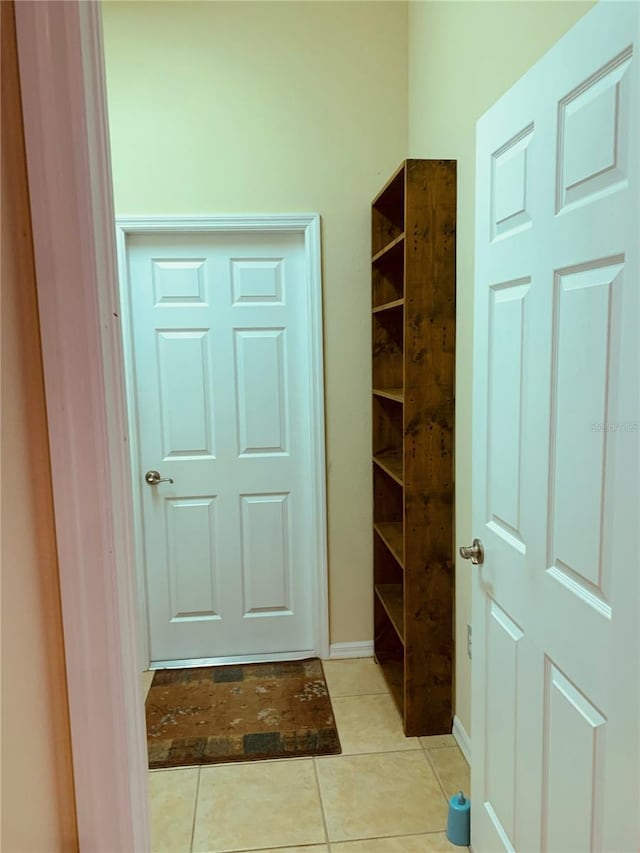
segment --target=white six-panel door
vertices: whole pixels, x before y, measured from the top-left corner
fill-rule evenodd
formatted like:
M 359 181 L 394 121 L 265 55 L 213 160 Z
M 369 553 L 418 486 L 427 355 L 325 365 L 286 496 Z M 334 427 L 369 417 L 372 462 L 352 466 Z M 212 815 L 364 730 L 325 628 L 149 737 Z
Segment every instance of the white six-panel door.
M 592 10 L 479 121 L 477 132 L 477 205 L 474 394 L 473 533 L 485 543 L 484 565 L 473 568 L 473 704 L 472 843 L 475 851 L 634 851 L 639 849 L 640 658 L 639 653 L 638 465 L 639 181 L 639 4 L 606 2 Z
M 127 240 L 127 274 L 130 299 L 138 447 L 151 662 L 298 653 L 315 650 L 314 592 L 318 517 L 313 517 L 313 436 L 310 399 L 315 379 L 309 355 L 309 300 L 302 233 L 130 234 Z M 142 478 L 151 469 L 174 481 L 148 485 Z

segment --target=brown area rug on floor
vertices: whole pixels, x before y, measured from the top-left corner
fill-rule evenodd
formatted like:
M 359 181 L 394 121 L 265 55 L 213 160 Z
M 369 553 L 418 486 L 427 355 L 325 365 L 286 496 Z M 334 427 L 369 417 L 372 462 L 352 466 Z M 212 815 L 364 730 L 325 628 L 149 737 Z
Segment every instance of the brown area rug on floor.
M 318 658 L 301 661 L 220 666 L 156 671 L 146 701 L 146 718 L 149 765 L 151 769 L 257 759 L 333 754 L 342 752 L 321 662 Z

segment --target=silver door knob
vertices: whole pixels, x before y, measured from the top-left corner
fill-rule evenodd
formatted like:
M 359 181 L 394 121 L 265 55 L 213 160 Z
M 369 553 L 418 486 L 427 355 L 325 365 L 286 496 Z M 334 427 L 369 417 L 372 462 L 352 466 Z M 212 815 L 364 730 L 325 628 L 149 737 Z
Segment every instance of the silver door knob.
M 175 482 L 171 477 L 162 478 L 159 472 L 155 470 L 150 470 L 146 472 L 144 479 L 148 485 L 156 485 L 162 482 L 168 482 L 172 484 Z
M 478 565 L 483 563 L 484 557 L 484 549 L 481 540 L 475 538 L 471 546 L 462 546 L 459 550 L 460 556 L 464 559 L 472 560 L 471 561 L 473 565 Z

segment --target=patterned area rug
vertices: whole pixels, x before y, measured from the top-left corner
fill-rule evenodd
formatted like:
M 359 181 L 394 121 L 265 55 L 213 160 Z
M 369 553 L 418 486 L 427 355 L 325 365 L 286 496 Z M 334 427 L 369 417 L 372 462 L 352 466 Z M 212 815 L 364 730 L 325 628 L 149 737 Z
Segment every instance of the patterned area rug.
M 146 714 L 149 767 L 153 769 L 224 762 L 340 753 L 341 749 L 321 662 L 318 658 L 301 661 L 209 667 L 156 671 L 146 701 Z

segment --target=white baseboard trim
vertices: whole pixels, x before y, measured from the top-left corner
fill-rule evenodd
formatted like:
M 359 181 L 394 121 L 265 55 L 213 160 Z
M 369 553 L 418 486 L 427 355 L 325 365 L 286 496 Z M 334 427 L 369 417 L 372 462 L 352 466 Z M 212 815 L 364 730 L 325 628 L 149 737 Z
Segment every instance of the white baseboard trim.
M 374 645 L 372 641 L 364 642 L 351 642 L 330 644 L 329 659 L 342 659 L 355 658 L 372 657 L 374 653 Z
M 452 732 L 453 736 L 461 750 L 469 766 L 471 766 L 471 739 L 458 717 L 454 715 L 453 727 Z

